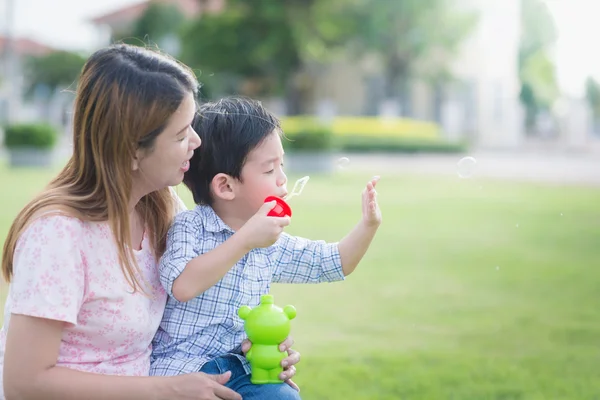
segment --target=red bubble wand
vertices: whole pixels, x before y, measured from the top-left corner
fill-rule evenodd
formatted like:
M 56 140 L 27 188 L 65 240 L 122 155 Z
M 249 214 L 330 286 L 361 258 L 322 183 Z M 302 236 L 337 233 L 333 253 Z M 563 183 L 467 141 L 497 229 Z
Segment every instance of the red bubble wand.
M 265 202 L 276 201 L 277 203 L 273 209 L 268 213 L 268 216 L 275 216 L 282 217 L 287 215 L 291 217 L 292 213 L 291 209 L 288 203 L 290 199 L 301 194 L 309 179 L 308 175 L 297 180 L 295 184 L 291 193 L 285 197 L 285 199 L 275 196 L 270 196 L 265 199 Z

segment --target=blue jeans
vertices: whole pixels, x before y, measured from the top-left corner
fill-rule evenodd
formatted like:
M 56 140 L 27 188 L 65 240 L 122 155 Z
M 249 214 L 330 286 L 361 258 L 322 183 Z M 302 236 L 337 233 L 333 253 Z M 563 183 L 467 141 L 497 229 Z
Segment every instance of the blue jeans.
M 231 377 L 226 384 L 227 387 L 233 390 L 242 396 L 243 400 L 302 400 L 298 392 L 286 383 L 276 384 L 265 384 L 255 385 L 250 382 L 250 375 L 246 373 L 242 364 L 238 358 L 232 355 L 226 355 L 217 358 L 203 365 L 200 371 L 207 374 L 221 374 L 231 370 Z

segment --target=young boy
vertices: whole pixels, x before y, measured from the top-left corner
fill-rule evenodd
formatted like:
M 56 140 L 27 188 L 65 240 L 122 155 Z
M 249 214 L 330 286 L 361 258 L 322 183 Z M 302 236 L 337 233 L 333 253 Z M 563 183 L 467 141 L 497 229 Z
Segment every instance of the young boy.
M 160 262 L 161 281 L 169 296 L 163 319 L 154 341 L 151 375 L 173 375 L 191 372 L 221 373 L 231 370 L 233 374 L 227 385 L 246 399 L 299 399 L 298 393 L 286 384 L 254 385 L 250 383 L 250 367 L 239 347 L 246 337 L 242 321 L 236 314 L 241 305 L 258 306 L 262 294 L 268 294 L 271 282 L 296 283 L 314 283 L 340 281 L 353 272 L 367 250 L 381 222 L 381 216 L 376 197 L 376 178 L 368 182 L 362 194 L 362 218 L 354 229 L 337 244 L 310 240 L 285 234 L 282 229 L 290 223 L 290 217 L 270 217 L 266 214 L 276 203 L 264 204 L 264 199 L 271 195 L 282 197 L 287 195 L 287 179 L 283 169 L 284 154 L 279 121 L 258 102 L 241 98 L 229 98 L 202 105 L 193 127 L 202 140 L 201 146 L 196 150 L 184 179 L 185 184 L 192 192 L 196 208 L 178 214 L 168 234 L 166 251 Z

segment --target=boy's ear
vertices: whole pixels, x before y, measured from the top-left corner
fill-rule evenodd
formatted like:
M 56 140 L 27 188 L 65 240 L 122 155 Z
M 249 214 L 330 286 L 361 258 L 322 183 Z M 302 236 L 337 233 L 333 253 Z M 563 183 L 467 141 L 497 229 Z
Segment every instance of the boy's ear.
M 224 173 L 220 173 L 215 176 L 211 182 L 211 187 L 215 197 L 225 200 L 233 200 L 235 197 L 234 187 L 235 181 L 232 177 Z

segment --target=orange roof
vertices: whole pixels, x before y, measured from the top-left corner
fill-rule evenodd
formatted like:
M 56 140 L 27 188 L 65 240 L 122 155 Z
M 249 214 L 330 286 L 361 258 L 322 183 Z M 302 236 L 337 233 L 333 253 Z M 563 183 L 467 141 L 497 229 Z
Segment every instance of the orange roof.
M 13 45 L 13 50 L 19 55 L 26 55 L 39 56 L 51 53 L 57 50 L 51 47 L 36 41 L 26 38 L 14 38 Z M 0 36 L 0 53 L 3 52 L 7 42 L 7 38 L 3 36 Z
M 110 24 L 122 22 L 132 21 L 140 17 L 147 8 L 152 0 L 147 0 L 145 1 L 115 10 L 106 14 L 98 16 L 92 19 L 91 22 L 97 24 Z M 200 12 L 201 8 L 200 2 L 197 0 L 156 0 L 177 5 L 186 16 L 195 16 Z

